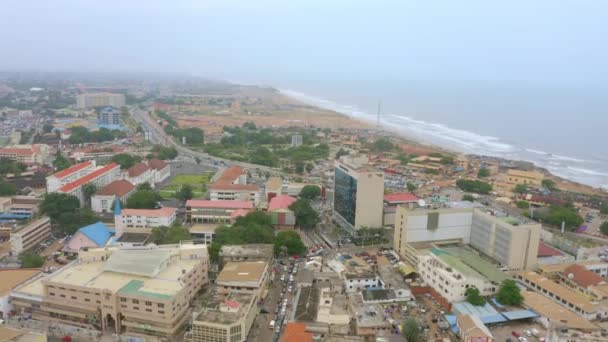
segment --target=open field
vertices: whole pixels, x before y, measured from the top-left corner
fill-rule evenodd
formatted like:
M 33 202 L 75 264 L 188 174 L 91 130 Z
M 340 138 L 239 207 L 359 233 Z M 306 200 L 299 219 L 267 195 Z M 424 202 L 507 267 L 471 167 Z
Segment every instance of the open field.
M 203 197 L 206 191 L 206 186 L 213 174 L 211 173 L 204 173 L 199 175 L 178 175 L 172 179 L 170 183 L 161 189 L 159 190 L 159 194 L 166 199 L 174 197 L 176 192 L 180 189 L 183 184 L 190 184 L 193 188 L 194 198 L 199 198 Z

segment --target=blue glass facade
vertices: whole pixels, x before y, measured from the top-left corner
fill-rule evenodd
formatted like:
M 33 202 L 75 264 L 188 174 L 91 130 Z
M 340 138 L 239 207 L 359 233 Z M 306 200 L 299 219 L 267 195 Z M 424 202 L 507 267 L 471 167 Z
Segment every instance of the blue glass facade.
M 334 191 L 334 211 L 336 212 L 349 223 L 353 226 L 355 226 L 356 201 L 357 189 L 357 180 L 338 167 L 335 168 L 335 177 L 334 182 L 335 186 Z

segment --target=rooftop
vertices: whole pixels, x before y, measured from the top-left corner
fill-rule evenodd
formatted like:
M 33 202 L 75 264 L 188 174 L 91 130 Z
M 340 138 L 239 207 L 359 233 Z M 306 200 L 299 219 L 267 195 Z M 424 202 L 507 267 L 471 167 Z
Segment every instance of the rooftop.
M 40 273 L 40 269 L 6 269 L 4 270 L 0 270 L 0 279 L 3 279 L 0 283 L 0 296 L 4 296 L 20 284 L 29 279 Z
M 295 314 L 294 319 L 299 322 L 312 322 L 316 321 L 317 317 L 318 308 L 320 295 L 320 291 L 318 288 L 311 286 L 307 286 L 301 288 L 295 310 Z
M 158 171 L 163 169 L 169 164 L 162 160 L 158 159 L 154 158 L 155 159 L 150 159 L 148 162 L 149 167 Z
M 264 261 L 256 261 L 252 262 L 228 262 L 219 274 L 216 281 L 217 283 L 224 282 L 259 282 L 263 278 L 267 263 Z
M 247 313 L 248 309 L 255 297 L 254 295 L 242 293 L 231 292 L 225 300 L 221 302 L 215 303 L 195 314 L 193 324 L 199 322 L 203 323 L 228 324 L 233 324 L 241 322 Z
M 286 325 L 284 333 L 281 342 L 312 342 L 313 338 L 313 334 L 306 331 L 306 324 L 302 323 L 291 322 Z
M 266 183 L 266 191 L 276 191 L 280 193 L 282 189 L 283 185 L 283 181 L 281 177 L 270 177 Z
M 124 250 L 118 250 L 111 254 L 104 266 L 105 271 L 150 277 L 156 276 L 163 267 L 163 265 L 167 263 L 171 253 L 166 249 L 139 250 L 135 249 L 131 250 L 126 249 Z
M 95 223 L 81 228 L 78 230 L 98 246 L 104 246 L 110 238 L 113 233 L 104 223 L 100 222 Z
M 250 258 L 255 257 L 266 260 L 270 260 L 274 253 L 274 244 L 249 244 L 247 245 L 223 245 L 220 252 L 220 256 L 229 257 L 238 257 L 247 256 Z
M 59 178 L 63 178 L 72 175 L 72 174 L 81 170 L 87 167 L 95 165 L 93 161 L 87 161 L 85 162 L 79 163 L 67 168 L 52 175 L 52 177 Z
M 481 338 L 482 337 L 493 339 L 493 336 L 486 326 L 484 325 L 478 317 L 471 315 L 467 314 L 457 315 L 457 320 L 460 331 L 468 336 L 473 337 Z
M 588 312 L 593 312 L 597 309 L 596 305 L 592 304 L 586 297 L 574 291 L 551 280 L 546 277 L 534 272 L 524 271 L 517 274 L 532 283 L 538 285 L 542 289 L 546 289 L 547 292 L 552 293 L 584 310 Z
M 205 208 L 210 208 L 233 209 L 252 209 L 254 204 L 250 201 L 242 201 L 220 200 L 201 200 L 191 199 L 186 202 L 186 207 Z
M 463 247 L 455 247 L 437 248 L 432 248 L 432 252 L 448 265 L 464 275 L 480 278 L 486 278 L 492 282 L 498 284 L 504 280 L 509 278 L 509 276 L 503 272 L 499 270 L 496 266 L 485 260 L 482 257 Z
M 403 193 L 397 193 L 385 194 L 384 197 L 384 201 L 389 203 L 390 204 L 394 204 L 407 203 L 416 202 L 420 199 L 419 198 L 413 194 L 405 192 L 401 192 Z
M 220 177 L 216 180 L 215 184 L 221 184 L 232 183 L 238 178 L 246 173 L 245 169 L 239 166 L 232 166 L 224 170 Z
M 599 328 L 587 320 L 564 307 L 554 302 L 540 293 L 529 291 L 521 291 L 524 298 L 524 305 L 528 307 L 544 317 L 548 318 L 555 323 L 562 324 L 566 327 L 574 329 L 578 329 L 587 331 L 592 330 L 599 330 Z
M 150 169 L 148 165 L 144 162 L 140 162 L 130 167 L 127 171 L 129 177 L 136 177 L 142 174 Z
M 150 234 L 142 233 L 138 233 L 126 232 L 121 235 L 117 241 L 119 242 L 128 243 L 146 243 L 150 236 Z
M 96 192 L 96 195 L 105 196 L 115 196 L 122 197 L 126 195 L 135 189 L 134 185 L 128 181 L 123 179 L 124 180 L 116 180 L 105 186 Z
M 116 168 L 120 168 L 118 164 L 113 162 L 100 168 L 93 171 L 84 176 L 79 178 L 74 181 L 63 186 L 59 190 L 60 192 L 67 193 L 81 186 L 90 182 L 112 170 Z
M 290 205 L 297 201 L 297 199 L 291 196 L 287 195 L 280 195 L 273 197 L 270 201 L 267 210 L 272 211 L 280 209 L 288 209 Z
M 537 257 L 542 257 L 559 256 L 563 255 L 563 253 L 557 249 L 553 247 L 552 247 L 547 244 L 543 242 L 539 242 L 538 251 Z
M 599 275 L 587 269 L 583 266 L 575 264 L 572 264 L 563 271 L 563 275 L 578 285 L 584 288 L 587 288 L 591 286 L 598 285 L 604 282 L 603 278 Z
M 211 184 L 207 187 L 210 189 L 237 190 L 241 190 L 258 191 L 259 189 L 258 185 L 252 184 L 239 184 L 221 183 L 218 182 Z
M 164 207 L 159 209 L 122 209 L 122 216 L 133 216 L 154 217 L 169 217 L 175 214 L 177 208 L 168 207 Z

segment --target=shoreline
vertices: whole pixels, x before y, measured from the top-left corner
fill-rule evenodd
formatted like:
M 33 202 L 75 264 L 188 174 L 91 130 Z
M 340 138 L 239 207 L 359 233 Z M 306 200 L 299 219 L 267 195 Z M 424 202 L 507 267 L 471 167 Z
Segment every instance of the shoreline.
M 381 130 L 394 138 L 402 139 L 410 143 L 429 148 L 445 151 L 446 153 L 471 155 L 480 158 L 488 158 L 513 162 L 522 162 L 531 163 L 535 169 L 548 176 L 549 178 L 565 185 L 570 184 L 574 188 L 586 188 L 589 193 L 608 195 L 608 184 L 604 187 L 587 184 L 566 177 L 553 172 L 547 168 L 540 165 L 535 160 L 515 159 L 503 156 L 479 153 L 472 153 L 438 143 L 430 141 L 422 141 L 415 136 L 404 132 L 397 127 L 386 126 L 386 123 L 380 122 Z M 298 95 L 299 93 L 312 99 L 312 96 L 294 91 L 285 89 L 273 88 L 280 94 L 292 100 L 300 102 L 304 104 L 330 111 L 349 119 L 362 123 L 371 128 L 376 127 L 376 122 L 367 114 L 361 111 L 359 116 L 350 114 L 345 111 L 338 110 L 334 108 L 340 105 L 324 99 L 319 99 L 328 104 L 325 106 L 314 101 L 307 100 Z M 544 153 L 544 152 L 531 149 L 523 149 L 526 151 L 537 154 Z M 575 158 L 560 156 L 558 157 L 567 160 L 576 160 Z M 579 193 L 581 189 L 571 191 Z M 554 155 L 546 154 L 549 158 Z

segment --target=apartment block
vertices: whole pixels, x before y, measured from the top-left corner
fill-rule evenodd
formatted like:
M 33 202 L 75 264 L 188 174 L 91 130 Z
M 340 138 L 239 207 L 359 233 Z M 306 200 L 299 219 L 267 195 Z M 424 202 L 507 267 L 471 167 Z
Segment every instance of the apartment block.
M 80 178 L 93 171 L 96 167 L 95 161 L 84 161 L 86 162 L 79 163 L 72 166 L 47 177 L 46 184 L 47 182 L 47 192 L 50 193 L 55 192 L 61 187 Z
M 103 187 L 120 178 L 120 165 L 116 163 L 110 163 L 110 164 L 103 166 L 85 174 L 85 175 L 59 187 L 55 192 L 63 193 L 77 197 L 83 206 L 86 201 L 83 189 L 87 184 L 92 184 L 99 188 Z M 84 164 L 89 162 L 85 162 Z
M 254 209 L 252 201 L 224 200 L 188 200 L 186 203 L 186 217 L 188 222 L 197 223 L 230 223 L 233 213 L 244 210 L 249 211 Z
M 116 235 L 119 236 L 126 232 L 141 233 L 150 233 L 153 228 L 162 226 L 169 227 L 175 222 L 177 215 L 177 208 L 165 207 L 158 209 L 121 209 L 119 205 L 115 209 L 115 223 Z
M 107 93 L 86 93 L 78 95 L 76 99 L 77 103 L 77 107 L 83 109 L 109 106 L 119 108 L 125 105 L 125 97 L 123 94 Z
M 17 315 L 29 315 L 31 319 L 52 323 L 61 323 L 83 328 L 98 330 L 108 334 L 120 334 L 124 339 L 145 340 L 151 336 L 168 341 L 177 341 L 180 332 L 191 317 L 190 302 L 204 284 L 208 283 L 208 257 L 206 245 L 182 244 L 132 248 L 103 247 L 84 250 L 79 253 L 78 260 L 51 274 L 45 274 L 14 289 L 11 293 L 11 300 Z
M 243 261 L 241 262 L 229 262 L 223 267 L 216 280 L 217 290 L 218 294 L 225 297 L 232 293 L 242 293 L 255 295 L 256 297 L 260 298 L 265 284 L 269 274 L 269 270 L 268 263 L 264 261 Z
M 28 165 L 35 164 L 43 164 L 46 157 L 48 157 L 49 151 L 49 146 L 42 144 L 35 144 L 33 145 L 14 145 L 0 148 L 0 158 L 4 158 L 12 160 L 23 163 Z
M 538 187 L 542 186 L 542 182 L 545 176 L 542 173 L 533 171 L 525 171 L 513 169 L 507 170 L 507 179 L 509 183 L 516 184 L 520 184 L 538 186 Z
M 29 250 L 50 237 L 51 231 L 50 218 L 46 217 L 43 217 L 27 224 L 10 233 L 11 254 L 12 253 L 16 255 Z
M 254 184 L 247 184 L 247 174 L 244 168 L 236 166 L 233 166 L 223 171 L 219 178 L 212 184 L 208 186 L 210 198 L 213 201 L 221 200 L 234 201 L 251 201 L 255 205 L 259 204 L 260 200 L 260 190 L 258 186 Z
M 347 158 L 343 157 L 340 161 L 336 161 L 334 179 L 334 217 L 340 226 L 350 232 L 353 233 L 362 227 L 381 227 L 383 223 L 384 173 L 377 170 L 366 164 L 365 158 Z
M 116 126 L 120 125 L 120 113 L 116 108 L 110 107 L 109 106 L 100 110 L 98 114 L 98 124 L 103 125 L 111 125 Z

